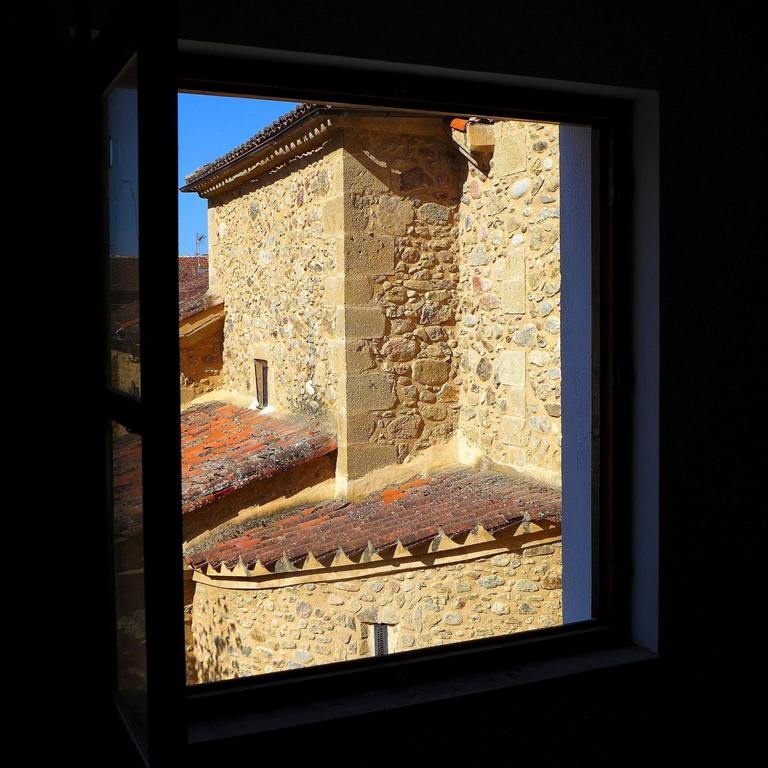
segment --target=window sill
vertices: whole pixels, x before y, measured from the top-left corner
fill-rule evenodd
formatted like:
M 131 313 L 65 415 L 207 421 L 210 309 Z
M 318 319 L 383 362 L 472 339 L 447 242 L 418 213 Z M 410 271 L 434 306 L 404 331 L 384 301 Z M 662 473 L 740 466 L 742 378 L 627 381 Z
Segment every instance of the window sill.
M 474 665 L 448 662 L 453 672 L 426 681 L 418 679 L 418 670 L 405 671 L 400 664 L 375 685 L 352 691 L 339 690 L 340 686 L 324 686 L 323 695 L 290 696 L 290 700 L 276 701 L 270 686 L 262 690 L 261 695 L 253 690 L 240 692 L 257 696 L 241 703 L 243 708 L 223 715 L 193 717 L 189 725 L 188 738 L 191 746 L 316 724 L 380 712 L 388 711 L 556 680 L 612 668 L 658 661 L 658 654 L 634 645 L 609 644 L 602 647 L 565 653 L 554 657 L 527 660 L 509 664 L 497 663 L 485 669 L 476 669 Z M 202 692 L 202 698 L 215 697 L 223 706 L 227 691 Z M 201 697 L 192 690 L 190 700 Z

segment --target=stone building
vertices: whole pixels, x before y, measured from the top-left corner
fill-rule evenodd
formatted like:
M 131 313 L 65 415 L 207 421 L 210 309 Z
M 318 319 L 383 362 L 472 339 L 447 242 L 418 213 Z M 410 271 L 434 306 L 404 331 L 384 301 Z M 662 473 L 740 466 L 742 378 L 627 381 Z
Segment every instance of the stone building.
M 206 356 L 206 344 L 223 348 L 218 376 L 188 376 L 182 420 L 186 562 L 189 570 L 188 640 L 190 680 L 208 681 L 447 643 L 561 623 L 559 162 L 557 125 L 418 116 L 306 104 L 299 106 L 234 150 L 190 175 L 184 188 L 209 200 L 210 289 L 196 355 Z

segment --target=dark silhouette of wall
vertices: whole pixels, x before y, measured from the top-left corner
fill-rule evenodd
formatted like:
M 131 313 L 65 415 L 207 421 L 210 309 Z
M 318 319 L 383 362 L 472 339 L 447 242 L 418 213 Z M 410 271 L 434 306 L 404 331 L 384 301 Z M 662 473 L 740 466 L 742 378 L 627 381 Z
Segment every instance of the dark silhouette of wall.
M 766 442 L 759 425 L 765 383 L 758 372 L 763 324 L 758 317 L 767 296 L 759 275 L 764 260 L 762 231 L 764 99 L 759 92 L 766 71 L 761 56 L 764 32 L 752 21 L 745 4 L 712 2 L 683 10 L 611 3 L 515 3 L 490 1 L 476 4 L 261 3 L 182 2 L 189 32 L 272 48 L 329 53 L 660 89 L 661 96 L 662 372 L 661 493 L 662 531 L 662 662 L 655 668 L 611 670 L 522 689 L 303 729 L 302 734 L 276 734 L 259 742 L 262 757 L 273 746 L 285 758 L 319 766 L 349 760 L 368 764 L 461 764 L 463 755 L 474 756 L 474 764 L 581 765 L 658 765 L 664 758 L 707 759 L 722 750 L 734 761 L 755 743 L 757 715 L 746 700 L 764 660 L 759 651 L 756 622 L 762 618 L 763 496 Z M 34 124 L 45 138 L 54 126 L 61 140 L 82 130 L 68 97 L 74 86 L 67 29 L 76 11 L 75 4 L 50 3 L 23 26 L 29 42 L 23 67 L 45 120 Z M 93 678 L 92 662 L 105 637 L 97 616 L 105 598 L 97 579 L 67 586 L 71 599 L 65 636 L 60 650 L 74 681 Z M 99 551 L 104 542 L 94 531 L 95 512 L 74 517 L 57 535 L 57 546 Z M 52 307 L 62 307 L 83 277 L 59 262 L 48 265 Z M 84 216 L 75 196 L 56 195 L 45 215 L 68 230 Z M 79 347 L 52 351 L 57 370 L 89 371 L 88 357 Z M 69 727 L 103 725 L 106 717 L 103 690 Z M 90 329 L 87 303 L 70 309 L 68 329 Z M 104 765 L 121 765 L 128 751 L 117 741 Z M 78 158 L 61 154 L 61 171 L 76 171 Z M 89 745 L 83 733 L 73 743 L 76 755 Z M 107 4 L 94 3 L 99 18 Z

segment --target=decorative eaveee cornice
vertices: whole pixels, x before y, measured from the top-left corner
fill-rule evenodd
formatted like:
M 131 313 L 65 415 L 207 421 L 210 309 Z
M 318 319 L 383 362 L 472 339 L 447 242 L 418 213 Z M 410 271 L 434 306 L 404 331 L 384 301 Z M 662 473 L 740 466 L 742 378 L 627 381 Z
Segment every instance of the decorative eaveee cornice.
M 197 192 L 202 198 L 208 198 L 248 179 L 255 178 L 276 168 L 310 149 L 315 148 L 329 137 L 328 131 L 335 126 L 333 116 L 343 110 L 326 105 L 302 104 L 260 131 L 247 141 L 226 154 L 207 164 L 185 178 L 186 184 L 181 188 L 181 192 Z

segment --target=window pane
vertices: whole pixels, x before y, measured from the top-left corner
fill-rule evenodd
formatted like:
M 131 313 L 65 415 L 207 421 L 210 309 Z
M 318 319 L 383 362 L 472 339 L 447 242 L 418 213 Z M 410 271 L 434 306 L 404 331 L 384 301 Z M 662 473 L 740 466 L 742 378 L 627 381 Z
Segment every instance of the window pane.
M 136 67 L 135 58 L 124 69 L 104 97 L 106 182 L 110 305 L 110 386 L 139 398 L 140 386 L 138 236 L 138 141 Z
M 146 717 L 146 668 L 143 531 L 142 468 L 142 441 L 139 435 L 126 433 L 123 427 L 113 422 L 113 514 L 115 587 L 116 593 L 117 687 L 123 701 L 136 718 L 144 725 Z
M 184 192 L 181 209 L 196 200 L 207 205 L 208 254 L 192 253 L 190 234 L 205 227 L 204 220 L 181 227 L 180 309 L 184 539 L 188 589 L 186 611 L 189 682 L 205 682 L 370 657 L 544 628 L 591 616 L 591 326 L 589 130 L 553 124 L 457 115 L 410 115 L 302 104 L 289 111 L 280 103 L 182 95 L 180 133 Z M 578 566 L 563 574 L 563 519 L 570 516 L 566 545 L 579 548 Z M 215 126 L 237 127 L 227 147 L 214 145 Z M 563 362 L 570 320 L 580 339 Z M 563 405 L 570 410 L 573 435 L 563 443 Z M 564 472 L 563 448 L 576 444 L 571 467 Z M 561 287 L 561 254 L 568 264 L 569 285 Z M 563 611 L 569 596 L 579 596 L 579 610 Z M 580 148 L 564 159 L 563 146 Z

